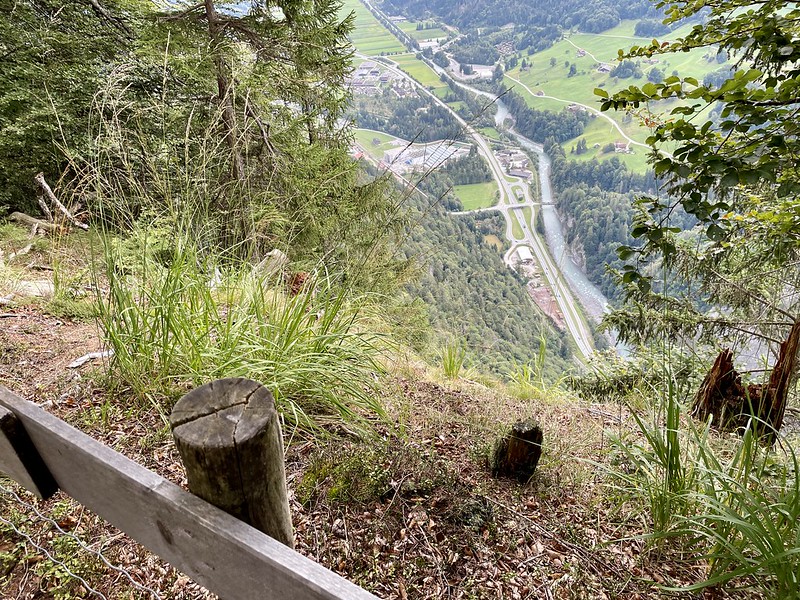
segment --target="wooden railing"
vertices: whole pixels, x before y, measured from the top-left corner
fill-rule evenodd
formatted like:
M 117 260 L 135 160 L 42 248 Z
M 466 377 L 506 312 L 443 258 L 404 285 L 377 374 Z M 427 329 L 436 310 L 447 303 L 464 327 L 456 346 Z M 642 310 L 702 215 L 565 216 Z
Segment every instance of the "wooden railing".
M 0 473 L 13 479 L 44 499 L 60 489 L 224 600 L 368 600 L 376 597 L 244 522 L 174 484 L 81 432 L 32 403 L 23 399 L 0 385 Z

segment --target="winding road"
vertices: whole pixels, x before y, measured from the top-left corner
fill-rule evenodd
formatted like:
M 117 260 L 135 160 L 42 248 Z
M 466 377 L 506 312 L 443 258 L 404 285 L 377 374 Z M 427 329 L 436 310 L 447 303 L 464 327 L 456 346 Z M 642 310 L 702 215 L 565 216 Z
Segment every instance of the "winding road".
M 511 76 L 506 73 L 506 77 L 517 84 L 524 89 L 535 98 L 544 98 L 553 100 L 567 104 L 572 104 L 580 106 L 593 113 L 607 120 L 615 127 L 618 132 L 627 142 L 627 146 L 634 145 L 650 150 L 650 147 L 643 143 L 638 142 L 629 137 L 615 120 L 608 115 L 593 107 L 579 102 L 556 97 L 545 94 L 536 94 L 526 85 L 519 80 Z
M 493 209 L 502 212 L 506 219 L 506 236 L 511 243 L 511 248 L 504 257 L 506 263 L 510 265 L 510 255 L 520 246 L 528 246 L 536 257 L 564 318 L 567 329 L 573 338 L 581 356 L 587 358 L 594 352 L 593 337 L 580 311 L 576 308 L 577 302 L 548 251 L 543 240 L 531 228 L 524 218 L 523 208 L 530 207 L 535 220 L 536 204 L 531 195 L 529 185 L 521 179 L 508 177 L 492 151 L 487 139 L 456 113 L 447 104 L 401 69 L 398 65 L 386 57 L 382 57 L 381 64 L 392 72 L 408 80 L 422 93 L 428 96 L 437 104 L 446 109 L 475 143 L 480 153 L 488 163 L 500 191 L 500 201 Z M 512 219 L 516 219 L 523 233 L 523 239 L 514 238 Z M 376 60 L 376 58 L 356 52 L 356 56 L 363 59 Z

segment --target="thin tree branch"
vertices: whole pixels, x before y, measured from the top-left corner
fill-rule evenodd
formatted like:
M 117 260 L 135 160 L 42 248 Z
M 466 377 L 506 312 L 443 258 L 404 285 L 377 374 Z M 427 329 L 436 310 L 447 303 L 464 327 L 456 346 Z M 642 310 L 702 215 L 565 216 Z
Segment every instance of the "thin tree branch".
M 797 320 L 796 316 L 774 305 L 764 298 L 745 288 L 739 284 L 727 278 L 720 273 L 713 269 L 709 270 L 723 282 L 735 288 L 747 296 L 770 309 L 790 319 L 793 323 Z

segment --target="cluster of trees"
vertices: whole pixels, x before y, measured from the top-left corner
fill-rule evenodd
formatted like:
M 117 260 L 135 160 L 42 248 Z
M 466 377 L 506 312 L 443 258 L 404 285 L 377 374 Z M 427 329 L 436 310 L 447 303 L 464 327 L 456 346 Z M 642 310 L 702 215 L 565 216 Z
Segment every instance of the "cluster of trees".
M 445 52 L 440 50 L 435 53 L 429 48 L 423 49 L 423 55 L 431 60 L 437 65 L 444 69 L 448 68 L 450 64 L 450 59 Z
M 558 194 L 558 208 L 560 213 L 566 217 L 565 238 L 570 247 L 578 248 L 584 262 L 583 267 L 589 278 L 611 299 L 619 299 L 622 294 L 614 279 L 607 271 L 607 265 L 614 269 L 620 269 L 623 265 L 617 254 L 617 249 L 622 245 L 631 244 L 630 229 L 634 214 L 633 203 L 634 193 L 621 194 L 604 190 L 598 187 L 590 187 L 584 184 L 569 186 Z
M 451 78 L 446 75 L 442 75 L 442 80 L 446 82 L 450 88 L 445 98 L 446 102 L 460 101 L 463 104 L 456 109 L 457 113 L 474 127 L 490 127 L 494 126 L 494 117 L 496 113 L 496 105 L 492 102 L 484 98 L 470 92 L 461 87 Z
M 449 46 L 448 50 L 455 60 L 462 64 L 473 64 L 490 65 L 496 63 L 500 58 L 500 54 L 495 45 L 503 38 L 509 37 L 507 33 L 501 35 L 499 39 L 497 34 L 491 36 L 482 31 L 480 36 L 475 32 L 468 33 L 460 38 Z
M 480 27 L 501 27 L 512 21 L 523 28 L 556 26 L 566 29 L 576 27 L 585 32 L 601 32 L 617 25 L 623 19 L 638 19 L 657 16 L 654 6 L 646 0 L 638 0 L 622 3 L 611 0 L 567 0 L 551 3 L 530 2 L 523 0 L 500 0 L 493 2 L 467 4 L 453 0 L 387 0 L 386 4 L 393 11 L 420 19 L 432 13 L 448 23 L 452 23 L 462 29 L 474 29 Z
M 468 155 L 463 157 L 452 160 L 446 163 L 443 170 L 455 185 L 462 185 L 486 182 L 492 180 L 492 173 L 488 165 L 478 152 L 476 147 L 472 146 Z
M 397 137 L 414 142 L 429 142 L 439 140 L 459 140 L 464 136 L 461 127 L 453 118 L 448 110 L 432 103 L 429 99 L 420 96 L 399 98 L 390 90 L 386 90 L 380 97 L 359 97 L 349 113 L 356 123 L 358 127 L 383 131 Z
M 718 69 L 705 75 L 702 82 L 704 86 L 715 88 L 721 87 L 727 80 L 731 78 L 735 71 L 734 67 L 729 66 Z
M 518 39 L 516 44 L 516 48 L 521 51 L 526 50 L 528 55 L 544 50 L 550 47 L 562 37 L 562 29 L 557 25 L 553 24 L 541 27 L 533 25 L 516 25 L 515 30 L 518 34 Z
M 634 31 L 635 36 L 647 38 L 653 38 L 662 36 L 672 31 L 672 27 L 664 23 L 663 20 L 657 19 L 644 19 L 636 23 Z
M 632 171 L 616 156 L 606 160 L 599 161 L 595 159 L 582 162 L 568 160 L 564 151 L 556 138 L 551 138 L 544 141 L 545 152 L 551 157 L 551 180 L 557 191 L 578 184 L 585 184 L 591 187 L 598 187 L 604 190 L 625 193 L 632 191 L 654 192 L 656 188 L 656 181 L 652 171 L 641 174 Z
M 514 119 L 517 131 L 526 137 L 539 143 L 544 143 L 548 138 L 563 142 L 575 138 L 582 134 L 590 116 L 583 112 L 573 112 L 566 110 L 556 113 L 536 110 L 528 106 L 524 98 L 512 90 L 506 91 L 505 86 L 501 85 L 498 89 L 499 94 L 503 94 L 503 101 L 507 106 Z
M 410 295 L 420 299 L 425 303 L 428 320 L 435 330 L 447 337 L 452 331 L 465 342 L 468 363 L 480 371 L 503 375 L 516 363 L 527 364 L 534 360 L 539 348 L 540 335 L 546 339 L 548 356 L 546 367 L 549 376 L 554 377 L 568 369 L 570 349 L 567 341 L 533 305 L 519 277 L 505 266 L 500 252 L 484 239 L 488 234 L 502 237 L 506 223 L 501 215 L 492 213 L 454 217 L 446 213 L 446 208 L 435 198 L 414 198 L 414 219 L 420 226 L 413 231 L 405 247 L 406 256 L 421 263 L 421 277 L 407 288 Z M 427 177 L 419 187 L 427 186 Z
M 639 79 L 643 76 L 643 72 L 637 61 L 626 59 L 616 65 L 610 72 L 610 76 L 622 79 L 631 78 Z

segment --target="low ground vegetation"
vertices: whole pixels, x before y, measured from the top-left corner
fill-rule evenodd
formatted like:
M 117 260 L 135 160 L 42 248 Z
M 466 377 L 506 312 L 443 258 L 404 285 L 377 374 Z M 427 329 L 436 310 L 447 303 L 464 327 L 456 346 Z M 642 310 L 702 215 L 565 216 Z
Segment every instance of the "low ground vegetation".
M 463 350 L 456 341 L 441 353 L 441 371 L 395 349 L 373 359 L 377 385 L 369 388 L 374 405 L 350 408 L 365 419 L 359 437 L 329 420 L 310 428 L 294 416 L 290 392 L 283 393 L 287 470 L 298 549 L 380 596 L 390 598 L 488 597 L 500 593 L 505 597 L 632 598 L 671 594 L 689 599 L 699 587 L 711 587 L 720 597 L 787 598 L 796 592 L 798 488 L 792 420 L 779 444 L 770 450 L 748 434 L 743 439 L 717 435 L 687 417 L 685 401 L 701 371 L 664 372 L 656 354 L 650 362 L 595 370 L 593 375 L 574 379 L 570 386 L 545 376 L 546 342 L 536 360 L 509 370 L 505 384 L 463 368 Z M 50 315 L 48 300 L 19 297 L 5 307 L 2 334 L 2 384 L 25 397 L 48 405 L 50 411 L 178 484 L 186 481 L 164 417 L 172 398 L 199 382 L 174 348 L 175 370 L 168 376 L 158 375 L 162 389 L 140 388 L 119 360 L 67 370 L 66 364 L 77 356 L 109 345 L 109 330 L 88 319 Z M 82 584 L 13 531 L 12 524 L 108 597 L 140 597 L 142 593 L 25 508 L 8 501 L 3 506 L 2 589 L 5 597 L 22 598 L 37 590 L 55 598 L 83 598 Z M 61 494 L 37 508 L 165 598 L 206 598 L 207 593 Z M 492 478 L 487 459 L 495 440 L 516 420 L 535 418 L 545 430 L 544 452 L 536 473 L 528 483 Z M 8 261 L 3 272 L 2 293 L 36 275 L 35 265 L 52 266 L 50 240 L 40 240 L 23 263 Z M 311 306 L 330 301 L 323 291 L 319 300 L 300 295 L 277 302 L 278 290 L 264 289 L 264 315 L 275 312 L 318 323 Z M 208 313 L 196 299 L 195 329 L 207 320 L 221 343 L 224 339 L 222 300 L 234 292 L 222 286 Z M 78 267 L 93 239 L 85 234 L 62 241 L 61 263 Z M 326 334 L 318 326 L 296 328 L 295 344 L 319 343 L 319 354 L 326 354 Z M 229 310 L 230 325 L 247 329 L 252 300 Z M 217 359 L 197 363 L 198 375 L 230 364 L 223 351 L 208 352 Z M 339 383 L 317 378 L 316 372 L 295 370 L 295 380 L 335 387 Z M 112 286 L 104 270 L 100 313 L 111 310 Z M 366 320 L 349 330 L 352 336 L 370 331 L 377 322 Z M 151 299 L 142 297 L 142 314 L 159 314 Z M 98 303 L 97 288 L 75 302 Z M 23 243 L 19 230 L 5 228 L 4 235 Z M 308 397 L 323 398 L 322 392 L 299 386 Z M 191 276 L 177 297 L 192 293 Z M 352 361 L 338 350 L 330 360 Z

